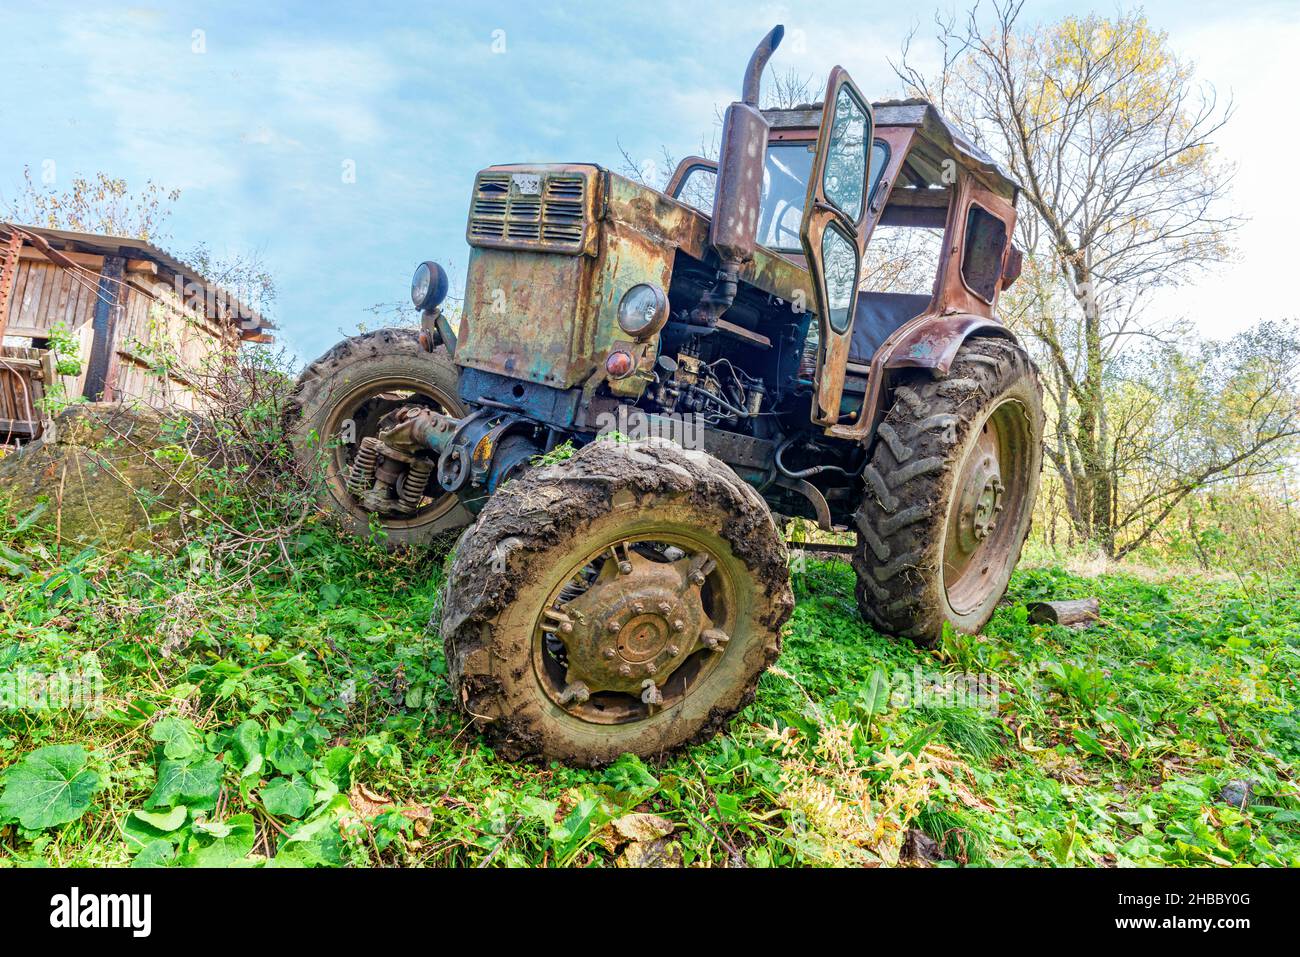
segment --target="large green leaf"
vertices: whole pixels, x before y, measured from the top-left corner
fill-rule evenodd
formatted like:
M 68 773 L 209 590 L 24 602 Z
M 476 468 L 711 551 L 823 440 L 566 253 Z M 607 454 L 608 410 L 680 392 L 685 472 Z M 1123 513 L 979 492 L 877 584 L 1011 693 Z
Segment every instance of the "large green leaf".
M 138 868 L 165 867 L 175 857 L 175 848 L 169 841 L 162 839 L 154 839 L 143 846 L 132 862 L 131 867 Z
M 239 751 L 242 763 L 246 765 L 257 757 L 262 756 L 263 740 L 264 736 L 261 727 L 256 721 L 250 719 L 242 722 L 230 735 L 231 744 Z
M 195 846 L 187 853 L 177 858 L 175 862 L 178 866 L 217 867 L 250 866 L 257 862 L 247 858 L 255 843 L 256 833 L 252 814 L 241 814 L 231 818 L 218 830 L 224 835 L 204 846 Z
M 151 733 L 152 740 L 159 742 L 163 745 L 163 751 L 166 758 L 174 760 L 188 759 L 200 750 L 201 743 L 197 732 L 188 720 L 173 716 L 165 716 L 156 723 Z
M 261 796 L 264 807 L 272 815 L 297 819 L 303 817 L 310 808 L 314 791 L 303 779 L 295 775 L 293 778 L 276 778 L 261 789 Z
M 170 808 L 184 803 L 194 808 L 207 809 L 214 805 L 219 791 L 223 768 L 222 764 L 213 758 L 192 763 L 164 759 L 159 769 L 157 785 L 144 806 L 151 810 Z
M 56 745 L 41 748 L 31 753 L 6 773 L 4 790 L 0 795 L 0 818 L 16 819 L 24 828 L 35 830 L 61 825 L 77 819 L 85 813 L 101 783 L 99 775 L 86 767 L 88 756 L 80 745 Z
M 270 731 L 267 736 L 266 759 L 283 774 L 306 773 L 312 766 L 313 762 L 304 749 L 302 741 L 297 738 L 290 729 L 276 729 Z
M 175 844 L 185 836 L 186 831 L 175 829 L 165 830 L 151 823 L 140 815 L 144 814 L 166 823 L 173 819 L 176 812 L 161 812 L 154 814 L 135 810 L 122 821 L 121 830 L 128 852 L 132 854 L 138 853 L 152 843 L 159 841 Z M 186 810 L 183 804 L 178 810 L 183 814 Z
M 161 832 L 170 832 L 176 830 L 185 822 L 187 815 L 187 809 L 185 805 L 179 805 L 169 811 L 163 812 L 152 812 L 138 809 L 132 812 L 133 816 Z

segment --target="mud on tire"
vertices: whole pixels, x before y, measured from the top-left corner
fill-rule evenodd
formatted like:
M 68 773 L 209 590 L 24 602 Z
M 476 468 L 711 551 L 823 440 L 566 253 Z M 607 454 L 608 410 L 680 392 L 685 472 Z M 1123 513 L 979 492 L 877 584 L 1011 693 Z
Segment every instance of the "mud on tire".
M 505 484 L 485 505 L 475 525 L 462 534 L 446 584 L 440 625 L 454 697 L 505 759 L 555 759 L 588 766 L 606 764 L 626 752 L 653 758 L 691 742 L 707 739 L 753 700 L 759 676 L 780 654 L 780 630 L 793 608 L 785 546 L 762 499 L 727 466 L 704 453 L 659 441 L 625 444 L 598 440 L 560 464 L 539 467 Z M 679 699 L 646 716 L 623 723 L 593 723 L 560 706 L 545 692 L 545 678 L 537 668 L 538 616 L 578 555 L 599 553 L 602 543 L 666 521 L 679 523 L 683 533 L 707 543 L 732 578 L 741 581 L 731 637 L 716 663 Z
M 1027 535 L 1042 462 L 1043 398 L 1034 365 L 1015 342 L 994 338 L 976 338 L 962 345 L 946 377 L 936 379 L 925 369 L 907 373 L 896 385 L 893 404 L 881 425 L 871 458 L 864 471 L 865 494 L 855 519 L 860 538 L 854 556 L 859 608 L 868 622 L 884 632 L 928 644 L 938 639 L 945 621 L 962 631 L 975 632 L 987 622 L 1004 592 Z M 994 514 L 985 499 L 984 514 L 997 520 L 967 559 L 968 572 L 960 576 L 953 553 L 965 528 L 957 529 L 975 495 L 967 479 L 985 477 L 968 463 L 996 442 L 988 437 L 989 428 L 1009 432 L 999 478 L 1006 488 L 992 499 L 1003 506 Z
M 370 534 L 371 518 L 347 492 L 342 471 L 347 464 L 340 450 L 331 447 L 341 409 L 362 395 L 394 388 L 417 386 L 449 414 L 463 415 L 465 411 L 458 398 L 458 371 L 442 346 L 430 354 L 421 347 L 415 329 L 389 328 L 346 339 L 305 369 L 287 402 L 283 416 L 284 430 L 292 445 L 298 470 L 320 490 L 319 503 L 343 529 L 362 538 Z M 384 541 L 390 548 L 421 547 L 446 539 L 473 518 L 452 495 L 411 517 L 386 516 L 376 519 L 388 535 Z

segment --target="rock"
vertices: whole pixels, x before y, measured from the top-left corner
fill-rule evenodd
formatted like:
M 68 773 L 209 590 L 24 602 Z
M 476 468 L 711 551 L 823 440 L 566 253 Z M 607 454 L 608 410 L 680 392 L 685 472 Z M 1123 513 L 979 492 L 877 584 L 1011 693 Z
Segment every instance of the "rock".
M 1231 780 L 1224 785 L 1219 794 L 1219 800 L 1224 803 L 1232 805 L 1240 809 L 1244 809 L 1253 801 L 1254 793 L 1253 783 L 1247 780 Z
M 201 461 L 192 454 L 196 431 L 189 419 L 165 418 L 154 410 L 109 403 L 76 405 L 55 418 L 55 429 L 19 450 L 0 458 L 0 497 L 8 497 L 10 522 L 45 504 L 34 524 L 53 533 L 57 531 L 63 546 L 138 547 L 150 542 L 165 543 L 179 539 L 181 512 L 191 504 L 184 485 L 193 481 Z

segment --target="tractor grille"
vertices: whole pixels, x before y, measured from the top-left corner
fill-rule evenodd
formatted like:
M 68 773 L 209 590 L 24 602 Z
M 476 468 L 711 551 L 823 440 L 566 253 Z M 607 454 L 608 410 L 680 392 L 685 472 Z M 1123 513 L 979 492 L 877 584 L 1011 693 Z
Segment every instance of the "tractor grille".
M 590 220 L 588 213 L 588 177 L 580 172 L 515 172 L 494 170 L 480 173 L 476 180 L 466 237 L 471 245 L 516 249 L 537 249 L 557 252 L 582 253 L 587 243 Z

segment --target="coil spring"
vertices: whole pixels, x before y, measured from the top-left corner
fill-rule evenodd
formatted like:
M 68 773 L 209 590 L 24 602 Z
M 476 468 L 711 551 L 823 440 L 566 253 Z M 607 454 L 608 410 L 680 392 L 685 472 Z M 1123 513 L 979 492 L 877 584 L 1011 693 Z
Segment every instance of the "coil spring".
M 347 484 L 349 491 L 355 495 L 362 495 L 374 486 L 376 462 L 378 454 L 379 444 L 378 440 L 373 437 L 364 437 L 362 441 L 348 473 Z
M 798 378 L 807 381 L 813 381 L 816 372 L 819 343 L 819 331 L 814 323 L 810 328 L 803 344 L 798 371 Z
M 431 461 L 421 459 L 411 463 L 400 490 L 398 499 L 405 508 L 414 511 L 420 506 L 434 465 Z

